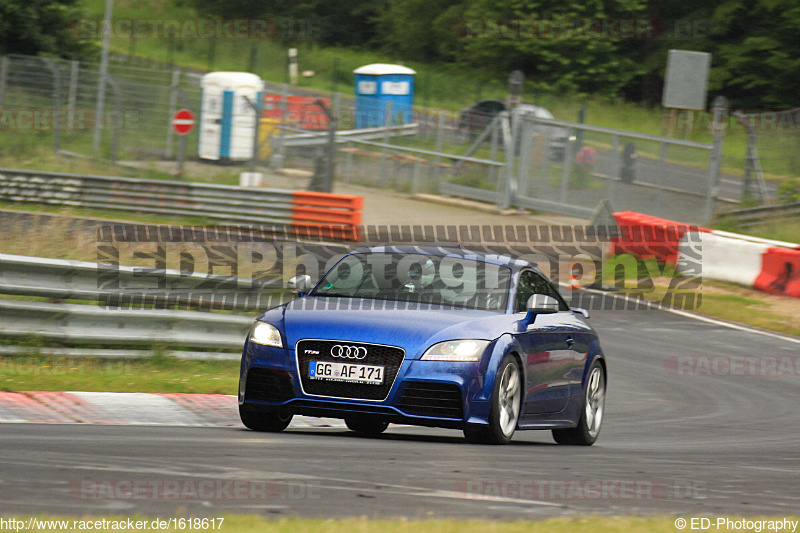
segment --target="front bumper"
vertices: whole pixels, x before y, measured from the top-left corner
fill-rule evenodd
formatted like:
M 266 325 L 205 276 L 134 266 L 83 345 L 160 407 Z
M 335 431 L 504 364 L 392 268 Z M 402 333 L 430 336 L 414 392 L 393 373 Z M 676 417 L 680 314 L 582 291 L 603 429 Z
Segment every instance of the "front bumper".
M 354 415 L 369 415 L 381 417 L 393 423 L 454 428 L 462 428 L 466 425 L 488 425 L 490 391 L 486 389 L 478 363 L 464 363 L 405 359 L 386 398 L 382 400 L 367 400 L 339 397 L 324 397 L 305 393 L 301 385 L 293 350 L 250 345 L 245 348 L 239 383 L 239 403 L 257 406 L 290 414 L 336 418 L 343 418 Z

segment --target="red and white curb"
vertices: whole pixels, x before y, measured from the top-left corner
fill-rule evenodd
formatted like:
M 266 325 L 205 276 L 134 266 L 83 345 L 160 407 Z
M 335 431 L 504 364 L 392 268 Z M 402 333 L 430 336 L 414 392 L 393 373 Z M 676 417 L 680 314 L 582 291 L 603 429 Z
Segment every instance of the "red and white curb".
M 162 394 L 99 392 L 57 392 L 43 391 L 21 392 L 0 392 L 0 423 L 73 423 L 223 427 L 241 427 L 236 396 L 213 394 L 196 394 L 166 393 Z M 336 419 L 295 416 L 290 426 L 296 428 L 345 427 L 342 420 Z

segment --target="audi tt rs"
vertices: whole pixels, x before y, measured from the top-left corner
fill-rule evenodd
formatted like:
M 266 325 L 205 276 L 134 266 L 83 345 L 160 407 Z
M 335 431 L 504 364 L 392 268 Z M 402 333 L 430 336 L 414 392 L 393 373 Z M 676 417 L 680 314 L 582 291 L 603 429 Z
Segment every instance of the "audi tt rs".
M 603 421 L 607 365 L 596 332 L 587 324 L 588 312 L 570 308 L 552 283 L 533 264 L 521 259 L 458 248 L 403 246 L 383 246 L 356 250 L 341 258 L 316 284 L 307 276 L 298 276 L 289 281 L 299 297 L 265 312 L 254 323 L 245 342 L 241 363 L 238 398 L 241 421 L 252 430 L 277 432 L 287 428 L 294 415 L 342 418 L 351 430 L 374 437 L 394 423 L 461 429 L 469 442 L 507 444 L 517 430 L 547 429 L 559 444 L 591 445 L 596 441 Z

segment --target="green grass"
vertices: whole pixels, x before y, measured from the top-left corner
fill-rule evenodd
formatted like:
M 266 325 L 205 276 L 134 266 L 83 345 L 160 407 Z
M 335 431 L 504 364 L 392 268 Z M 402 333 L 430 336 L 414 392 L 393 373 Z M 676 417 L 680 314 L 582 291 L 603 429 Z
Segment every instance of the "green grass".
M 631 255 L 621 255 L 603 262 L 602 280 L 605 285 L 615 286 L 622 290 L 629 296 L 639 296 L 651 302 L 666 302 L 667 294 L 689 296 L 688 301 L 694 304 L 685 310 L 696 312 L 700 314 L 794 336 L 800 336 L 800 323 L 797 319 L 798 312 L 787 314 L 783 309 L 774 310 L 775 297 L 750 288 L 742 287 L 732 283 L 701 279 L 692 284 L 687 283 L 688 278 L 683 278 L 675 272 L 672 266 L 659 264 L 655 259 L 637 260 Z M 616 279 L 615 270 L 617 264 L 625 267 L 620 279 Z M 677 289 L 669 289 L 672 281 L 677 282 Z M 785 302 L 793 302 L 792 298 L 784 298 Z M 800 311 L 800 300 L 796 307 Z
M 763 301 L 735 294 L 715 294 L 711 295 L 705 295 L 706 300 L 710 299 L 723 305 L 728 304 L 733 304 L 748 307 L 762 307 L 768 305 Z
M 800 242 L 800 221 L 788 220 L 783 220 L 766 223 L 753 226 L 743 227 L 729 219 L 725 219 L 724 214 L 719 220 L 712 225 L 712 228 L 737 233 L 749 235 L 762 238 L 794 243 Z
M 32 355 L 0 357 L 0 390 L 13 392 L 24 391 L 57 391 L 72 390 L 110 392 L 167 392 L 221 394 L 237 394 L 239 361 L 204 361 L 184 360 L 158 355 L 148 359 L 115 360 L 36 355 L 36 347 L 31 347 Z

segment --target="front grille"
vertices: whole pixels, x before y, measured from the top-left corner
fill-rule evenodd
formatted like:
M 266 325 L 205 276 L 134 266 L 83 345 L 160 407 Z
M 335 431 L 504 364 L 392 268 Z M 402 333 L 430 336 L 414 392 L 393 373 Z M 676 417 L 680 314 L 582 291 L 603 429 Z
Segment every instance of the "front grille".
M 312 414 L 319 411 L 323 411 L 327 413 L 331 413 L 331 416 L 341 416 L 343 411 L 350 414 L 354 412 L 382 415 L 386 417 L 399 416 L 397 412 L 391 408 L 379 405 L 357 404 L 342 403 L 316 400 L 297 400 L 291 403 L 291 408 L 296 411 L 300 411 Z
M 296 352 L 301 380 L 304 392 L 310 395 L 344 398 L 372 400 L 384 400 L 388 395 L 402 363 L 404 358 L 404 350 L 396 347 L 348 341 L 310 340 L 302 340 L 297 343 Z M 381 385 L 318 380 L 309 378 L 309 368 L 311 360 L 330 362 L 346 362 L 367 365 L 384 366 L 384 379 Z M 338 345 L 345 345 L 354 348 L 366 348 L 367 354 L 363 359 L 349 359 L 332 357 L 331 352 L 332 348 Z
M 248 371 L 245 393 L 245 401 L 251 400 L 272 402 L 277 403 L 283 402 L 293 398 L 295 394 L 292 386 L 291 377 L 287 372 L 281 370 L 253 367 Z
M 463 408 L 460 388 L 454 384 L 419 382 L 408 382 L 400 399 L 397 403 L 397 407 L 409 414 L 423 416 L 463 419 Z

